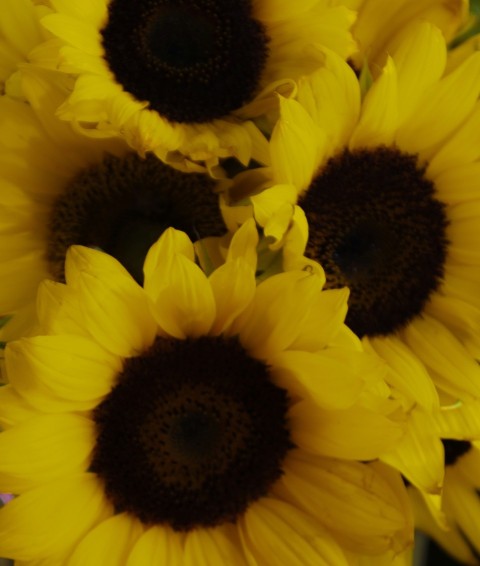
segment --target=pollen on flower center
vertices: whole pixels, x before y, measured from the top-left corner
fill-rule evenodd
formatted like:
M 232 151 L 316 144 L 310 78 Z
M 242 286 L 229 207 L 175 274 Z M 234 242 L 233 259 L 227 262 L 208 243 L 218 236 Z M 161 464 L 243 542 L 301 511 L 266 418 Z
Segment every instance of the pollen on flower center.
M 151 108 L 172 121 L 191 123 L 207 122 L 225 115 L 251 99 L 257 91 L 268 53 L 268 39 L 261 23 L 252 18 L 252 0 L 240 0 L 233 2 L 222 0 L 140 0 L 136 2 L 129 0 L 111 0 L 108 21 L 102 32 L 106 62 L 120 84 L 138 100 L 148 102 Z
M 403 153 L 394 148 L 380 147 L 375 149 L 346 151 L 330 160 L 315 179 L 299 202 L 309 220 L 309 237 L 306 254 L 320 262 L 325 269 L 328 288 L 349 286 L 351 293 L 346 324 L 360 336 L 387 335 L 401 328 L 422 311 L 429 297 L 438 287 L 442 279 L 447 250 L 445 206 L 435 198 L 435 188 L 418 165 L 416 156 Z
M 64 190 L 55 203 L 51 213 L 47 257 L 53 278 L 63 281 L 65 255 L 69 246 L 76 244 L 100 248 L 118 259 L 139 283 L 143 281 L 143 262 L 149 248 L 169 226 L 187 232 L 192 242 L 207 236 L 221 236 L 226 230 L 220 211 L 217 197 L 213 192 L 214 181 L 205 175 L 183 173 L 166 166 L 153 156 L 142 159 L 135 154 L 130 154 L 123 158 L 108 156 L 100 164 L 80 172 Z
M 268 367 L 263 363 L 248 356 L 236 338 L 210 337 L 182 340 L 159 338 L 145 355 L 127 360 L 116 386 L 95 412 L 97 439 L 91 469 L 103 479 L 106 493 L 117 509 L 130 512 L 146 524 L 168 524 L 179 531 L 212 526 L 233 521 L 253 502 L 267 493 L 270 487 L 282 474 L 282 462 L 291 446 L 286 419 L 288 401 L 286 392 L 270 382 Z

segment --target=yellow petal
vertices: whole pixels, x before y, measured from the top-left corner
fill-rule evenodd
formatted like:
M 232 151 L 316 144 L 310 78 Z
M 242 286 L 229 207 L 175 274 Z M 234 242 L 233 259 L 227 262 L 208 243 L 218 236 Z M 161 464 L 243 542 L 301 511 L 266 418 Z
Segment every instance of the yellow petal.
M 340 548 L 334 540 L 322 527 L 319 523 L 298 509 L 286 503 L 270 498 L 264 497 L 249 508 L 239 522 L 240 532 L 245 549 L 255 558 L 254 564 L 268 564 L 274 566 L 342 566 L 348 564 Z
M 31 49 L 42 41 L 42 37 L 39 24 L 35 13 L 33 4 L 27 0 L 13 0 L 4 2 L 2 9 L 2 16 L 0 26 L 1 35 L 9 44 L 26 57 Z
M 98 31 L 88 22 L 79 20 L 64 14 L 51 14 L 44 17 L 41 22 L 43 26 L 53 34 L 67 43 L 89 54 L 93 55 L 102 56 L 103 50 L 100 37 Z
M 257 252 L 256 250 L 259 239 L 258 233 L 255 222 L 251 217 L 241 225 L 235 232 L 230 243 L 227 254 L 226 262 L 241 258 L 248 263 L 251 269 L 255 271 L 257 264 Z
M 288 20 L 297 16 L 299 12 L 311 10 L 318 0 L 302 0 L 302 1 L 293 3 L 288 0 L 261 0 L 263 1 L 255 5 L 255 14 L 257 18 L 271 22 L 282 20 Z
M 467 121 L 460 127 L 458 131 L 448 137 L 446 142 L 442 146 L 435 154 L 430 161 L 427 168 L 427 176 L 434 180 L 436 189 L 439 191 L 440 198 L 443 197 L 442 187 L 442 183 L 437 180 L 437 176 L 443 173 L 448 176 L 451 169 L 457 167 L 465 167 L 469 165 L 478 165 L 478 159 L 480 155 L 480 149 L 477 144 L 478 135 L 478 131 L 480 127 L 480 103 L 477 102 L 473 111 L 468 117 Z M 465 189 L 461 184 L 455 187 L 461 194 Z M 470 198 L 478 198 L 478 185 L 476 194 Z
M 447 238 L 451 243 L 448 249 L 451 259 L 456 263 L 463 263 L 473 267 L 480 265 L 480 254 L 477 243 L 477 233 L 478 219 L 480 216 L 480 200 L 476 199 L 471 201 L 458 204 L 449 208 L 448 215 L 449 224 L 447 227 Z
M 87 534 L 76 548 L 66 564 L 66 566 L 84 566 L 87 564 L 90 566 L 124 566 L 130 553 L 131 549 L 144 530 L 141 523 L 131 515 L 125 513 L 121 513 L 109 518 L 98 525 Z
M 302 106 L 297 101 L 280 97 L 280 117 L 273 131 L 270 144 L 271 150 L 271 160 L 274 173 L 274 180 L 280 184 L 293 184 L 300 192 L 308 187 L 323 156 L 325 140 L 325 135 L 313 122 L 311 118 Z
M 95 343 L 81 336 L 41 336 L 23 339 L 10 343 L 6 349 L 6 366 L 9 379 L 18 393 L 34 406 L 46 411 L 90 410 L 110 391 L 121 368 L 121 360 L 112 356 Z
M 329 343 L 333 341 L 342 328 L 347 313 L 349 293 L 347 288 L 342 289 L 328 290 L 318 293 L 316 298 L 309 310 L 298 336 L 291 346 L 292 349 L 307 350 L 313 351 L 322 349 Z
M 393 488 L 378 471 L 369 465 L 356 462 L 345 462 L 316 457 L 298 456 L 293 455 L 287 459 L 284 468 L 285 472 L 274 489 L 291 503 L 318 518 L 324 526 L 335 534 L 335 538 L 352 551 L 371 554 L 385 552 L 389 547 L 399 551 L 406 545 L 401 535 L 404 530 L 408 531 L 408 520 L 403 508 L 397 489 L 405 491 L 398 474 L 398 484 Z M 351 501 L 356 501 L 353 507 Z
M 441 323 L 424 314 L 421 318 L 415 319 L 403 332 L 406 342 L 422 362 L 436 374 L 437 385 L 441 386 L 449 393 L 460 398 L 480 398 L 480 367 L 451 332 L 449 332 Z
M 397 142 L 401 148 L 413 153 L 420 153 L 425 152 L 431 147 L 445 139 L 466 119 L 473 109 L 480 91 L 480 53 L 475 53 L 466 60 L 464 64 L 444 78 L 425 92 L 414 119 L 404 124 L 398 131 Z M 437 118 L 442 115 L 441 121 Z M 424 155 L 429 156 L 428 152 Z
M 33 406 L 29 404 L 20 396 L 18 394 L 12 385 L 8 384 L 0 387 L 0 427 L 5 429 L 29 419 L 38 415 L 38 411 Z
M 0 484 L 3 491 L 18 493 L 45 483 L 60 477 L 82 472 L 88 468 L 91 453 L 95 442 L 93 422 L 86 418 L 70 414 L 63 415 L 42 415 L 28 420 L 0 434 L 0 451 L 2 455 L 0 462 Z
M 425 502 L 421 492 L 413 488 L 409 488 L 409 493 L 412 507 L 415 517 L 415 523 L 420 530 L 436 540 L 450 553 L 463 563 L 468 564 L 474 564 L 476 560 L 464 537 L 454 525 L 446 525 L 442 527 L 435 520 Z
M 480 401 L 466 402 L 460 402 L 452 406 L 442 407 L 442 410 L 432 414 L 432 423 L 439 437 L 455 439 L 459 440 L 463 439 L 474 440 L 480 437 Z
M 456 335 L 462 340 L 463 337 L 467 337 L 469 333 L 476 334 L 480 333 L 480 309 L 466 302 L 456 298 L 437 293 L 430 298 L 429 302 L 426 306 L 425 311 L 433 317 L 440 321 Z
M 96 27 L 103 23 L 107 15 L 107 3 L 105 0 L 101 0 L 96 2 L 86 2 L 82 0 L 51 0 L 50 2 L 57 11 L 85 21 Z
M 231 332 L 238 331 L 243 345 L 257 357 L 266 358 L 274 353 L 284 350 L 297 338 L 311 306 L 322 287 L 323 281 L 318 275 L 300 271 L 292 271 L 272 276 L 264 281 L 257 287 L 257 291 L 249 309 L 237 320 Z
M 351 137 L 349 146 L 351 150 L 382 145 L 389 145 L 393 143 L 398 125 L 398 103 L 397 74 L 393 60 L 389 57 L 380 77 L 374 83 L 367 93 L 363 103 L 362 113 L 358 124 Z
M 96 524 L 111 514 L 110 506 L 106 503 L 102 488 L 96 477 L 91 474 L 83 474 L 60 479 L 21 495 L 0 510 L 0 547 L 2 555 L 17 560 L 33 560 L 46 559 L 53 555 L 67 553 Z
M 347 144 L 350 134 L 357 122 L 360 111 L 360 90 L 358 81 L 352 68 L 340 57 L 333 52 L 325 50 L 325 59 L 324 66 L 317 71 L 299 79 L 297 99 L 307 111 L 316 125 L 326 132 L 328 150 L 326 155 L 330 156 L 334 150 Z
M 167 270 L 169 261 L 177 254 L 183 255 L 191 261 L 194 261 L 195 254 L 193 245 L 186 233 L 172 228 L 167 228 L 162 234 L 155 244 L 150 248 L 145 259 L 144 266 L 144 288 L 148 293 L 155 294 L 161 286 L 163 284 L 157 280 L 159 269 L 163 268 Z
M 418 409 L 414 409 L 410 414 L 405 435 L 402 440 L 392 444 L 393 449 L 382 455 L 381 459 L 398 470 L 414 485 L 430 493 L 439 493 L 443 482 L 444 464 L 444 458 L 443 445 L 434 430 L 428 414 Z
M 288 229 L 291 224 L 294 210 L 294 206 L 288 203 L 284 203 L 276 209 L 274 214 L 270 217 L 264 227 L 264 235 L 268 241 L 272 242 L 269 246 L 271 250 L 277 250 L 281 249 L 284 239 L 285 234 L 287 233 Z
M 163 285 L 154 298 L 154 307 L 153 314 L 159 325 L 163 330 L 172 336 L 182 339 L 186 337 L 196 337 L 207 334 L 210 330 L 215 319 L 216 311 L 215 301 L 212 289 L 205 275 L 198 266 L 180 254 L 169 261 L 168 272 L 159 269 L 158 277 L 162 279 Z
M 49 334 L 69 334 L 90 337 L 88 330 L 84 327 L 82 314 L 78 295 L 65 285 L 60 283 L 49 280 L 45 280 L 39 285 L 37 296 L 37 312 L 40 323 L 45 332 Z
M 135 544 L 126 564 L 126 566 L 142 566 L 155 564 L 173 566 L 184 566 L 183 555 L 184 555 L 181 543 L 181 535 L 175 532 L 168 526 L 156 526 L 147 530 L 138 540 Z
M 438 395 L 431 378 L 424 366 L 411 350 L 399 339 L 395 335 L 377 338 L 364 339 L 364 344 L 368 347 L 372 348 L 381 358 L 387 362 L 388 368 L 388 374 L 386 377 L 386 381 L 416 403 L 424 407 L 428 412 L 439 408 L 439 402 Z
M 250 303 L 254 297 L 256 288 L 255 273 L 247 262 L 240 257 L 238 259 L 229 261 L 225 264 L 213 272 L 209 279 L 216 305 L 216 319 L 211 329 L 211 334 L 217 334 L 224 333 L 229 327 L 235 319 Z
M 448 204 L 456 204 L 470 200 L 478 199 L 479 194 L 478 185 L 478 179 L 480 175 L 480 163 L 478 162 L 463 164 L 463 158 L 459 164 L 438 173 L 435 171 L 431 171 L 429 166 L 427 173 L 428 177 L 434 180 L 436 190 L 437 190 L 439 200 Z M 476 147 L 476 144 L 463 146 L 466 152 L 472 147 Z M 441 164 L 439 163 L 435 161 L 436 164 Z
M 480 445 L 478 440 L 472 442 L 470 450 L 459 459 L 457 466 L 449 467 L 448 470 L 454 470 L 461 474 L 463 482 L 477 488 L 480 483 L 478 475 L 478 471 L 480 463 Z
M 263 190 L 258 194 L 251 197 L 251 201 L 253 205 L 255 218 L 260 226 L 266 226 L 278 212 L 282 208 L 286 205 L 290 205 L 292 209 L 297 200 L 297 188 L 291 184 L 277 184 Z M 280 237 L 283 236 L 283 231 Z
M 447 515 L 453 518 L 463 536 L 470 542 L 478 553 L 479 547 L 479 538 L 480 534 L 479 530 L 480 520 L 480 500 L 474 485 L 471 484 L 462 477 L 460 470 L 454 469 L 447 471 L 448 483 L 444 493 L 444 504 Z
M 184 561 L 181 563 L 185 566 L 218 566 L 244 564 L 244 558 L 237 542 L 230 538 L 228 530 L 224 525 L 213 529 L 195 529 L 188 533 L 185 538 L 184 549 Z
M 154 303 L 153 314 L 158 323 L 163 330 L 172 336 L 182 339 L 188 336 L 197 337 L 208 333 L 215 319 L 216 311 L 214 296 L 207 277 L 194 262 L 194 248 L 186 234 L 172 229 L 167 229 L 152 247 L 147 255 L 144 268 L 145 278 L 145 290 Z
M 439 29 L 428 23 L 414 25 L 411 31 L 392 54 L 397 69 L 398 85 L 399 122 L 401 122 L 410 117 L 415 110 L 426 89 L 437 82 L 443 74 L 446 62 L 446 47 L 444 37 Z M 415 115 L 410 118 L 416 120 Z
M 302 397 L 311 399 L 323 409 L 345 409 L 353 405 L 357 400 L 364 386 L 364 382 L 356 372 L 348 357 L 343 360 L 328 355 L 330 351 L 326 350 L 325 352 L 313 353 L 302 351 L 286 351 L 272 357 L 269 361 L 275 381 L 279 386 Z M 359 354 L 352 351 L 352 355 Z M 349 356 L 350 352 L 345 355 Z
M 404 434 L 404 428 L 386 417 L 363 407 L 356 406 L 349 409 L 329 411 L 321 410 L 311 402 L 301 401 L 291 408 L 289 412 L 292 441 L 299 447 L 318 455 L 355 460 L 371 460 L 376 458 L 390 447 L 398 443 Z
M 78 290 L 80 307 L 82 311 L 85 326 L 93 337 L 103 346 L 116 355 L 127 357 L 143 352 L 152 344 L 156 334 L 156 324 L 151 314 L 150 305 L 147 295 L 117 260 L 107 254 L 81 246 L 72 246 L 67 253 L 66 267 L 67 283 L 73 280 Z

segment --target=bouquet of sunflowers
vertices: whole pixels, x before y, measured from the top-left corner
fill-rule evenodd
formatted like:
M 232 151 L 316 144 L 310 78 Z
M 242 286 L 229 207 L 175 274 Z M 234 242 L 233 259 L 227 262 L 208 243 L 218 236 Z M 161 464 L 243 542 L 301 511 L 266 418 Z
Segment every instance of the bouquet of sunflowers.
M 480 2 L 458 0 L 0 0 L 0 246 L 1 379 L 0 396 L 0 556 L 22 566 L 408 566 L 416 560 L 415 529 L 431 536 L 461 563 L 478 564 L 480 548 L 480 220 Z

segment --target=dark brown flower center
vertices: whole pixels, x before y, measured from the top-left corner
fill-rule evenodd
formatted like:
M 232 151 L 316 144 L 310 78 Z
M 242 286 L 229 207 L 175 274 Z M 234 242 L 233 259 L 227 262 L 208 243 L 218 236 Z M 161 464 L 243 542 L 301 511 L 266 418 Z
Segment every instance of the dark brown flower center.
M 266 494 L 271 486 L 282 474 L 282 463 L 291 445 L 286 419 L 288 404 L 286 392 L 270 382 L 268 366 L 248 356 L 236 338 L 204 337 L 194 340 L 179 340 L 158 338 L 153 347 L 143 355 L 127 360 L 115 388 L 97 408 L 94 416 L 97 428 L 97 441 L 91 469 L 103 479 L 107 495 L 119 511 L 129 511 L 146 524 L 168 524 L 178 531 L 214 526 L 235 520 L 250 504 Z
M 455 464 L 461 457 L 469 452 L 472 447 L 471 443 L 469 441 L 457 440 L 447 440 L 443 439 L 442 442 L 444 448 L 444 452 L 445 466 L 451 466 Z
M 214 181 L 205 175 L 183 173 L 168 167 L 152 156 L 143 159 L 134 154 L 130 154 L 123 158 L 108 156 L 99 165 L 93 166 L 77 175 L 56 201 L 52 211 L 47 256 L 53 277 L 57 280 L 63 280 L 65 255 L 69 246 L 76 244 L 99 248 L 117 258 L 139 283 L 143 281 L 143 262 L 149 248 L 169 226 L 185 231 L 193 241 L 208 236 L 220 236 L 226 231 L 220 211 L 217 196 L 213 193 Z
M 258 89 L 268 50 L 268 40 L 262 25 L 252 17 L 252 0 L 128 0 L 112 0 L 109 5 L 109 19 L 102 32 L 106 60 L 117 81 L 140 101 L 147 101 L 151 107 L 171 121 L 192 123 L 205 122 L 221 117 L 238 108 L 251 99 Z
M 346 324 L 360 336 L 387 335 L 401 328 L 422 311 L 429 297 L 438 287 L 442 279 L 448 244 L 445 233 L 447 221 L 443 204 L 436 199 L 434 185 L 424 176 L 424 170 L 418 166 L 416 156 L 403 153 L 394 148 L 379 147 L 371 150 L 346 151 L 330 160 L 315 179 L 299 202 L 306 214 L 309 224 L 308 256 L 319 261 L 326 271 L 328 288 L 349 286 L 351 293 Z

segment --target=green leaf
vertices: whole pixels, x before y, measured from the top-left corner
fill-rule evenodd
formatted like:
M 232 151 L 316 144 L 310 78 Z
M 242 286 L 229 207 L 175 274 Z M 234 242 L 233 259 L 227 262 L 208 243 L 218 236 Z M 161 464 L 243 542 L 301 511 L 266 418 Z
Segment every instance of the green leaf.
M 464 28 L 460 30 L 457 36 L 453 38 L 448 47 L 451 49 L 457 47 L 472 37 L 480 33 L 480 0 L 470 0 L 470 12 L 472 16 L 467 24 Z
M 476 16 L 480 16 L 480 0 L 470 0 L 470 12 Z
M 364 97 L 372 85 L 374 81 L 367 61 L 365 61 L 360 73 L 359 80 L 362 98 Z

